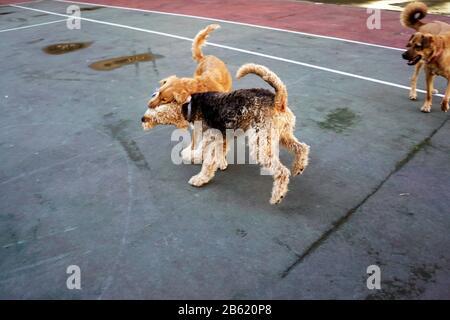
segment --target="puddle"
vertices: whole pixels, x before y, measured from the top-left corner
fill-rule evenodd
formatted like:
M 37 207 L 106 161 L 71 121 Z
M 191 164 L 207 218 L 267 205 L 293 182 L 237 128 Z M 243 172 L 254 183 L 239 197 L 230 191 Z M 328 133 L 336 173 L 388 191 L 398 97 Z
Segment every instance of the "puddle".
M 126 65 L 135 64 L 142 62 L 154 61 L 155 60 L 164 57 L 161 55 L 154 54 L 149 53 L 139 54 L 119 57 L 102 60 L 93 63 L 88 66 L 94 70 L 101 71 L 108 71 L 116 69 Z
M 356 122 L 358 117 L 355 113 L 347 108 L 338 108 L 333 111 L 327 114 L 326 119 L 318 124 L 320 128 L 325 129 L 332 130 L 338 133 L 340 133 L 349 128 L 353 126 Z
M 47 46 L 42 49 L 45 52 L 49 54 L 56 55 L 63 54 L 75 51 L 89 47 L 92 43 L 93 42 L 76 42 L 72 43 L 60 43 Z
M 92 7 L 86 7 L 80 8 L 80 11 L 92 11 L 101 9 L 104 7 L 99 6 L 96 6 Z

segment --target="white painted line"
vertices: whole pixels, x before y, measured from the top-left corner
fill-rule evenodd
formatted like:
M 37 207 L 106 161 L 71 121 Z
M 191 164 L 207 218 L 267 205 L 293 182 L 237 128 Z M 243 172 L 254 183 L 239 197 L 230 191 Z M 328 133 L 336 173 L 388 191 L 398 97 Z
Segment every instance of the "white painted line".
M 32 28 L 40 26 L 52 24 L 65 21 L 68 19 L 61 19 L 59 20 L 58 20 L 47 22 L 31 25 L 19 27 L 13 28 L 8 29 L 0 30 L 0 33 L 19 30 L 25 29 Z
M 284 29 L 253 24 L 221 19 L 211 18 L 199 16 L 190 15 L 173 13 L 158 11 L 126 7 L 92 3 L 76 1 L 58 0 L 52 0 L 54 1 L 68 3 L 72 3 L 95 6 L 105 7 L 117 9 L 134 11 L 151 13 L 165 15 L 175 16 L 182 17 L 205 20 L 238 25 L 263 29 L 274 31 L 284 32 L 289 33 L 331 40 L 345 42 L 355 44 L 387 49 L 400 51 L 404 51 L 406 49 L 382 45 L 369 43 L 353 40 L 346 39 L 337 37 L 327 36 L 303 32 Z
M 402 89 L 409 90 L 410 87 L 386 81 L 380 80 L 351 73 L 315 65 L 294 60 L 288 59 L 252 51 L 219 44 L 207 42 L 208 45 L 238 52 L 245 53 L 250 55 L 257 56 L 302 66 L 310 68 L 359 79 Z M 82 20 L 105 25 L 123 28 L 136 31 L 159 35 L 192 42 L 194 40 L 187 37 L 181 36 L 135 27 L 88 18 L 81 17 L 78 19 Z M 24 9 L 66 17 L 70 17 L 69 15 L 52 12 L 44 10 L 20 6 L 12 5 L 12 6 Z M 425 93 L 424 90 L 417 89 L 417 92 Z M 435 96 L 444 97 L 440 93 Z

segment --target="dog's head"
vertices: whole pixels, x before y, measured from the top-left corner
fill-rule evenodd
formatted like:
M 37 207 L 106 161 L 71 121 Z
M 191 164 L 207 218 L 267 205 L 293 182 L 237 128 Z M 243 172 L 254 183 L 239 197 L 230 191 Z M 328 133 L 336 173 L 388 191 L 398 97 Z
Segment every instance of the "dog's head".
M 169 103 L 176 102 L 181 105 L 183 103 L 184 103 L 189 95 L 187 88 L 187 83 L 182 79 L 178 78 L 174 75 L 160 81 L 160 87 L 157 91 L 152 94 L 152 97 L 148 103 L 148 108 L 155 108 L 160 105 Z
M 435 51 L 435 40 L 433 35 L 417 32 L 412 35 L 407 44 L 407 50 L 402 54 L 402 58 L 408 61 L 407 65 L 413 65 L 417 64 L 421 60 L 428 61 L 433 55 Z
M 144 115 L 141 119 L 143 129 L 147 130 L 151 129 L 157 125 L 174 125 L 178 128 L 187 128 L 189 125 L 188 121 L 185 119 L 182 113 L 182 106 L 174 102 L 172 103 L 164 104 L 152 109 L 148 109 Z

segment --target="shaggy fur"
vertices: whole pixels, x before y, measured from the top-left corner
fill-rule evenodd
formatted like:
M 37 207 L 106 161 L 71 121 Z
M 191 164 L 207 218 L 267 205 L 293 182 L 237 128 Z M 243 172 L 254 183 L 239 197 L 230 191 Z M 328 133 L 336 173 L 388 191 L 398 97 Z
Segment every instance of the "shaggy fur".
M 226 92 L 230 92 L 232 85 L 232 78 L 224 62 L 214 56 L 210 55 L 204 56 L 201 50 L 201 48 L 205 43 L 210 33 L 221 26 L 213 24 L 200 31 L 193 41 L 192 50 L 193 59 L 198 62 L 193 78 L 179 78 L 173 75 L 160 81 L 160 87 L 158 91 L 151 99 L 148 104 L 149 108 L 155 108 L 160 105 L 170 103 L 175 101 L 179 104 L 184 103 L 189 95 L 194 93 L 211 91 Z
M 175 102 L 179 104 L 184 103 L 189 96 L 194 93 L 211 91 L 228 92 L 232 89 L 232 79 L 225 63 L 221 60 L 214 56 L 210 55 L 205 56 L 201 49 L 209 35 L 213 31 L 221 27 L 217 24 L 213 24 L 208 26 L 197 34 L 192 45 L 192 57 L 198 64 L 194 74 L 193 78 L 179 78 L 173 75 L 160 81 L 160 88 L 152 97 L 148 104 L 148 108 L 155 108 L 160 105 Z M 183 151 L 183 157 L 188 160 L 196 162 L 200 161 L 201 155 L 201 147 L 200 142 L 196 143 L 196 138 L 200 133 L 194 132 L 192 141 L 190 146 Z
M 275 204 L 279 203 L 288 191 L 289 177 L 291 173 L 281 162 L 278 156 L 278 141 L 295 156 L 291 172 L 295 175 L 302 173 L 308 164 L 309 146 L 298 141 L 294 135 L 295 117 L 287 105 L 287 94 L 285 86 L 275 74 L 265 67 L 252 64 L 246 64 L 237 71 L 237 79 L 249 73 L 254 73 L 260 76 L 276 90 L 275 94 L 265 89 L 247 89 L 237 90 L 230 93 L 221 93 L 213 92 L 192 94 L 190 101 L 182 106 L 183 117 L 190 122 L 201 121 L 206 128 L 204 140 L 204 146 L 206 153 L 200 173 L 194 176 L 189 180 L 190 184 L 199 187 L 207 183 L 213 178 L 222 158 L 221 152 L 227 152 L 226 142 L 221 145 L 225 139 L 225 129 L 231 129 L 236 130 L 240 129 L 249 132 L 249 147 L 252 156 L 261 166 L 272 173 L 274 181 L 270 203 Z M 217 138 L 217 130 L 222 134 L 221 140 Z
M 432 104 L 433 80 L 436 75 L 441 76 L 447 79 L 447 86 L 444 97 L 441 103 L 441 110 L 447 112 L 449 108 L 450 88 L 450 33 L 443 35 L 435 35 L 416 32 L 411 38 L 407 45 L 407 51 L 403 53 L 403 58 L 409 61 L 408 64 L 411 65 L 422 63 L 425 65 L 426 82 L 426 88 L 427 92 L 425 101 L 421 109 L 422 112 L 430 112 Z
M 412 2 L 405 7 L 401 14 L 400 19 L 401 24 L 406 28 L 411 28 L 419 32 L 424 33 L 429 33 L 435 35 L 441 35 L 447 32 L 450 32 L 450 25 L 444 22 L 438 21 L 423 23 L 421 20 L 427 16 L 428 9 L 425 3 L 419 2 Z M 412 101 L 417 99 L 416 85 L 417 87 L 417 79 L 420 72 L 425 63 L 423 60 L 415 63 L 415 69 L 412 77 L 411 78 L 411 87 L 409 97 Z M 437 90 L 433 90 L 433 93 L 437 93 Z

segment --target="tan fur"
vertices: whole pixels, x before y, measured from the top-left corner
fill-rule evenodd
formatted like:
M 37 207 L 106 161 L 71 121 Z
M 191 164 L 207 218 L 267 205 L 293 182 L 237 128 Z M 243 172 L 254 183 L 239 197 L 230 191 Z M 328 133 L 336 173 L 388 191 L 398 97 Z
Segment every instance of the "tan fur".
M 188 128 L 189 124 L 183 116 L 180 111 L 180 107 L 177 103 L 173 102 L 173 103 L 162 105 L 156 108 L 147 110 L 142 118 L 142 126 L 145 131 L 151 129 L 157 125 L 174 125 L 178 128 Z
M 450 33 L 442 35 L 433 35 L 433 34 L 417 32 L 411 38 L 407 46 L 408 50 L 404 53 L 404 57 L 411 60 L 421 57 L 420 61 L 425 65 L 426 83 L 426 88 L 427 92 L 425 101 L 421 109 L 424 112 L 430 112 L 432 104 L 433 82 L 435 76 L 441 76 L 447 79 L 447 86 L 444 97 L 441 103 L 441 110 L 447 112 L 449 108 L 448 104 L 450 96 Z
M 213 24 L 200 31 L 195 38 L 192 47 L 192 53 L 193 57 L 198 63 L 197 67 L 192 78 L 179 78 L 174 75 L 160 81 L 160 87 L 156 95 L 148 103 L 149 108 L 155 108 L 162 104 L 167 104 L 175 101 L 180 104 L 184 103 L 189 95 L 195 93 L 211 91 L 224 92 L 230 92 L 232 85 L 232 78 L 224 62 L 212 55 L 204 56 L 201 50 L 210 32 L 218 28 L 220 25 Z
M 210 33 L 215 30 L 221 27 L 217 24 L 211 24 L 204 29 L 199 32 L 194 39 L 192 46 L 192 53 L 193 59 L 199 62 L 200 61 L 204 58 L 203 51 L 202 53 L 201 49 L 205 43 Z
M 259 76 L 268 83 L 275 89 L 276 94 L 275 99 L 275 103 L 274 108 L 279 111 L 285 111 L 287 104 L 287 91 L 285 86 L 278 76 L 267 68 L 263 66 L 249 63 L 244 65 L 240 67 L 236 74 L 236 78 L 239 79 L 248 74 L 251 73 L 255 74 Z
M 422 33 L 428 33 L 436 35 L 446 34 L 444 33 L 450 32 L 450 24 L 444 22 L 438 21 L 434 21 L 425 23 L 421 21 L 426 16 L 428 12 L 428 8 L 426 4 L 421 2 L 416 1 L 408 4 L 403 10 L 400 16 L 400 22 L 404 27 L 411 28 Z M 421 61 L 415 65 L 415 69 L 411 78 L 409 98 L 412 100 L 417 100 L 417 79 L 419 75 L 420 71 L 424 65 L 424 61 Z M 437 90 L 433 90 L 432 94 L 433 93 L 437 93 Z

